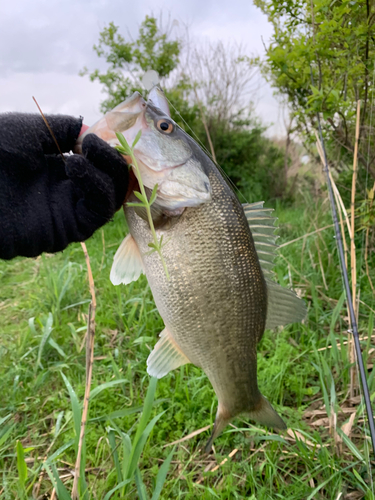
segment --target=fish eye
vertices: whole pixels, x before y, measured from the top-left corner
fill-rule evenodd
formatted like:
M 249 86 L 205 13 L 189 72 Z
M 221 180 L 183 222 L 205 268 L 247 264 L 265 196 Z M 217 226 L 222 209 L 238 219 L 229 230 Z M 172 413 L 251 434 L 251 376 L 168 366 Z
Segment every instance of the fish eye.
M 169 121 L 166 119 L 160 119 L 157 123 L 157 128 L 161 131 L 165 133 L 170 134 L 174 129 L 173 123 Z

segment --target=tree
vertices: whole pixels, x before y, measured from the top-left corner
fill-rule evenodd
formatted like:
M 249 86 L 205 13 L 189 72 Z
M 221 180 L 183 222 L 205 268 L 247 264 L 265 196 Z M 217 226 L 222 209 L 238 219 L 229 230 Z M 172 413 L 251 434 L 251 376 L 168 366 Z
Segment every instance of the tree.
M 125 100 L 135 89 L 143 92 L 141 79 L 145 71 L 152 69 L 159 73 L 164 92 L 169 100 L 172 118 L 209 151 L 215 150 L 217 162 L 222 165 L 228 176 L 244 190 L 247 197 L 253 201 L 284 196 L 278 170 L 283 171 L 284 153 L 263 135 L 264 129 L 251 115 L 251 86 L 258 71 L 255 60 L 246 56 L 242 47 L 233 45 L 225 46 L 221 42 L 199 47 L 190 43 L 187 29 L 183 38 L 172 32 L 173 26 L 162 27 L 161 22 L 153 17 L 146 16 L 136 40 L 127 40 L 121 35 L 118 27 L 111 23 L 100 33 L 98 45 L 93 47 L 99 58 L 104 58 L 109 66 L 105 74 L 95 70 L 89 76 L 92 81 L 98 80 L 103 86 L 107 97 L 101 104 L 101 111 L 106 112 Z M 89 73 L 85 67 L 84 76 Z
M 313 129 L 317 130 L 316 111 L 322 113 L 324 134 L 332 156 L 338 159 L 337 164 L 347 164 L 352 160 L 354 148 L 356 109 L 358 99 L 362 100 L 359 159 L 363 166 L 367 167 L 375 180 L 375 131 L 374 108 L 375 17 L 374 4 L 368 0 L 285 0 L 255 0 L 255 4 L 267 15 L 274 28 L 274 32 L 262 68 L 263 72 L 280 94 L 285 96 L 294 118 L 295 129 L 303 136 L 306 143 L 315 141 Z
M 82 71 L 81 76 L 88 74 L 92 82 L 97 80 L 103 85 L 108 97 L 101 104 L 101 111 L 106 112 L 127 98 L 131 92 L 142 89 L 141 77 L 149 69 L 156 70 L 162 79 L 167 77 L 178 64 L 181 47 L 181 42 L 177 39 L 171 39 L 172 27 L 169 23 L 164 29 L 155 17 L 146 16 L 140 27 L 137 39 L 127 41 L 119 32 L 119 27 L 112 22 L 100 33 L 98 45 L 94 45 L 94 49 L 98 56 L 105 59 L 109 67 L 106 72 L 102 73 L 97 69 L 90 74 L 87 68 Z

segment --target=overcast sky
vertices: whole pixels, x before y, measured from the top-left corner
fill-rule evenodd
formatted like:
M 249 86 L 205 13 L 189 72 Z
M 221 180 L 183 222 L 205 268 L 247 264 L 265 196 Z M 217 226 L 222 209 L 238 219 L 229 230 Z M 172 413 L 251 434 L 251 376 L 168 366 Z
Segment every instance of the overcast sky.
M 64 113 L 84 116 L 84 122 L 91 126 L 100 116 L 99 103 L 104 98 L 100 84 L 91 82 L 88 77 L 81 77 L 77 74 L 85 65 L 90 71 L 102 65 L 91 47 L 98 42 L 99 32 L 112 21 L 119 26 L 125 36 L 127 28 L 135 36 L 144 17 L 153 13 L 158 16 L 161 10 L 168 17 L 190 25 L 191 38 L 197 40 L 236 42 L 244 44 L 250 54 L 264 55 L 262 38 L 266 43 L 273 32 L 265 16 L 248 0 L 236 0 L 229 2 L 225 0 L 163 0 L 157 3 L 147 0 L 126 1 L 114 0 L 29 0 L 4 1 L 0 1 L 0 111 L 18 111 L 37 112 L 32 98 L 34 94 L 45 113 Z M 283 134 L 284 128 L 283 111 L 273 97 L 269 85 L 263 84 L 256 97 L 256 112 L 266 124 L 274 123 L 269 133 Z

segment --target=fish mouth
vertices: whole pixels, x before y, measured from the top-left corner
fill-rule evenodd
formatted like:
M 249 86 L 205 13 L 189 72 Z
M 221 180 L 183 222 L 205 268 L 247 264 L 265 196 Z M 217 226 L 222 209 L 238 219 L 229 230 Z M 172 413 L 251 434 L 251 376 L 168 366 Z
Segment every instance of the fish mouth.
M 130 129 L 135 123 L 141 114 L 144 114 L 147 104 L 140 93 L 136 91 L 123 102 L 116 106 L 113 110 L 108 112 L 99 120 L 79 136 L 73 149 L 73 152 L 77 154 L 82 154 L 82 143 L 87 134 L 93 133 L 105 141 L 112 146 L 117 146 L 119 143 L 115 132 L 120 130 L 124 132 Z

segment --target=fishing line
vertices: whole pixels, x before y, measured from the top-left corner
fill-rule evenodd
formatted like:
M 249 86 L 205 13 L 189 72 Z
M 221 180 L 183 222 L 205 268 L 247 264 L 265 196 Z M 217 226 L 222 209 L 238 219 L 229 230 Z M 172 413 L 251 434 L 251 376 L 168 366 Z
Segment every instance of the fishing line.
M 189 129 L 194 136 L 197 142 L 202 148 L 204 151 L 218 168 L 223 176 L 231 186 L 235 190 L 239 196 L 241 196 L 245 203 L 249 203 L 245 196 L 230 178 L 224 170 L 218 163 L 214 161 L 214 159 L 212 155 L 205 146 L 194 131 L 184 119 L 181 114 L 176 108 L 170 100 L 165 96 L 168 102 L 181 119 L 186 127 Z
M 351 329 L 347 332 L 352 333 L 354 341 L 357 360 L 362 386 L 366 409 L 372 444 L 373 452 L 375 455 L 375 430 L 374 419 L 372 410 L 370 397 L 361 349 L 356 318 L 353 306 L 352 298 L 347 269 L 345 263 L 344 251 L 342 238 L 338 220 L 332 185 L 329 174 L 329 170 L 326 151 L 322 131 L 319 112 L 316 113 L 320 140 L 322 146 L 324 163 L 323 171 L 326 176 L 333 221 L 335 230 L 336 240 L 339 256 L 342 277 L 344 285 L 349 312 L 351 323 Z M 312 86 L 314 86 L 314 82 L 312 68 L 310 63 L 310 70 Z
M 365 186 L 364 199 L 367 199 L 367 193 L 369 174 L 370 145 L 371 141 L 372 120 L 373 116 L 374 93 L 375 73 L 375 66 L 373 70 L 372 87 L 372 94 L 371 101 L 370 118 L 368 140 L 368 147 L 366 167 L 366 175 Z M 365 244 L 365 230 L 362 234 L 361 257 L 361 262 L 360 269 L 362 269 L 362 275 L 360 278 L 360 285 L 364 276 L 363 267 L 364 254 Z M 366 430 L 363 404 L 361 404 L 361 410 L 363 421 L 363 431 L 365 438 L 366 436 Z M 367 456 L 370 457 L 370 453 L 368 441 L 366 438 L 364 444 Z M 373 478 L 371 473 L 369 474 L 370 480 L 372 493 L 374 494 L 374 483 Z M 363 393 L 361 385 L 359 384 L 360 393 L 362 402 L 363 402 Z M 357 357 L 356 358 L 357 377 L 359 369 Z M 368 333 L 371 338 L 372 332 L 373 331 L 369 332 Z M 370 463 L 370 472 L 371 470 L 371 461 Z M 365 114 L 364 119 L 365 121 Z

